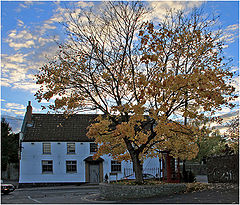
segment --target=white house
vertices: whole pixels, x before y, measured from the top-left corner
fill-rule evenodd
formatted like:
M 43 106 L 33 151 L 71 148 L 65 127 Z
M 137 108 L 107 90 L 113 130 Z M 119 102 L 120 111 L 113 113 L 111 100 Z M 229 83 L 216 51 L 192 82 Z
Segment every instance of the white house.
M 86 183 L 84 182 L 97 183 L 102 182 L 107 174 L 110 180 L 120 179 L 132 172 L 132 162 L 119 162 L 112 160 L 110 156 L 105 155 L 94 161 L 92 157 L 96 151 L 97 147 L 95 143 L 86 136 L 86 129 L 97 116 L 93 114 L 78 114 L 67 117 L 61 114 L 38 114 L 32 113 L 32 108 L 30 102 L 29 102 L 20 134 L 20 165 L 19 184 L 21 185 L 35 183 Z M 149 173 L 158 174 L 160 165 L 158 157 L 153 159 L 148 159 L 144 162 L 143 167 L 144 171 Z

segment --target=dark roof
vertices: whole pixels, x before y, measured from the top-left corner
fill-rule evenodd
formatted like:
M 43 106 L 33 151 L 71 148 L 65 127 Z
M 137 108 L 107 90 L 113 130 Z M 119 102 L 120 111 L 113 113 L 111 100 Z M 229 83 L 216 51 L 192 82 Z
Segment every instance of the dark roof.
M 32 125 L 25 125 L 23 141 L 27 142 L 38 141 L 70 141 L 85 142 L 94 141 L 86 136 L 87 128 L 93 121 L 98 115 L 94 114 L 77 114 L 65 117 L 67 116 L 60 114 L 32 114 Z
M 84 161 L 89 162 L 102 162 L 105 160 L 100 157 L 95 160 L 94 161 L 93 156 L 90 156 L 85 159 L 84 160 Z

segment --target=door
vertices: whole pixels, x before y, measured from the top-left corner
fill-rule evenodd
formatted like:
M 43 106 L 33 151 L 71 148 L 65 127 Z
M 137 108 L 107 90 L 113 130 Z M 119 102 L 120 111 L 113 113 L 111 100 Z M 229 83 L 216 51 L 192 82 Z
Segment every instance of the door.
M 99 183 L 100 181 L 100 173 L 99 164 L 89 164 L 89 179 L 90 183 Z

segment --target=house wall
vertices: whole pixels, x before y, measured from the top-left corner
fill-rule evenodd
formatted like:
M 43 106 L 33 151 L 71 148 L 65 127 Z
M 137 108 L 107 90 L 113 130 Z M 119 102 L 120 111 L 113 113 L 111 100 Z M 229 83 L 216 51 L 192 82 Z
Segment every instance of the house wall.
M 67 142 L 51 142 L 51 154 L 47 155 L 42 153 L 42 142 L 22 142 L 22 150 L 20 162 L 20 170 L 19 183 L 53 183 L 60 182 L 58 183 L 69 182 L 86 182 L 86 170 L 84 158 L 85 159 L 88 157 L 94 155 L 90 153 L 90 142 L 75 142 L 75 154 L 67 154 Z M 109 174 L 111 171 L 111 158 L 107 155 L 105 155 L 100 158 L 104 159 L 103 164 L 103 179 L 107 173 L 111 180 L 115 180 L 116 176 L 110 176 Z M 42 160 L 53 160 L 53 173 L 48 174 L 42 173 Z M 77 173 L 66 173 L 66 160 L 77 160 Z M 159 168 L 159 161 L 157 158 L 144 160 L 143 168 Z M 122 172 L 117 174 L 117 178 L 117 179 L 121 179 L 124 175 L 124 169 L 132 169 L 132 163 L 123 161 L 121 165 L 122 165 Z

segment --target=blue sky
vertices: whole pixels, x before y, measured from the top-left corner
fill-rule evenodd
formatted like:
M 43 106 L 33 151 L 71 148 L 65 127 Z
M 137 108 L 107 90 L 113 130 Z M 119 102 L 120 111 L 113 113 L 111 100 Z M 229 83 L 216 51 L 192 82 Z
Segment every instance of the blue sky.
M 55 1 L 57 2 L 45 1 L 2 1 L 1 4 L 1 114 L 16 117 L 23 118 L 28 101 L 32 101 L 33 112 L 37 113 L 41 112 L 46 113 L 46 110 L 41 111 L 41 105 L 46 105 L 46 102 L 39 104 L 35 99 L 34 95 L 38 88 L 35 83 L 34 76 L 38 70 L 47 60 L 47 56 L 51 57 L 58 47 L 53 40 L 64 40 L 64 32 L 59 22 L 63 20 L 61 15 L 66 7 L 74 6 L 83 8 L 91 6 L 101 6 L 102 2 L 91 2 L 87 1 L 81 2 Z M 239 59 L 239 7 L 239 1 L 210 1 L 204 3 L 206 12 L 210 14 L 213 12 L 220 15 L 220 22 L 223 29 L 227 36 L 228 44 L 225 50 L 225 56 L 233 58 L 233 68 L 236 72 L 234 77 L 236 86 L 238 89 Z M 202 6 L 202 2 L 194 1 L 185 2 L 173 1 L 163 2 L 165 1 L 154 2 L 148 1 L 149 6 L 156 6 L 152 17 L 160 17 L 165 8 L 191 8 L 194 6 Z M 218 114 L 227 116 L 239 109 L 231 110 L 225 108 Z

